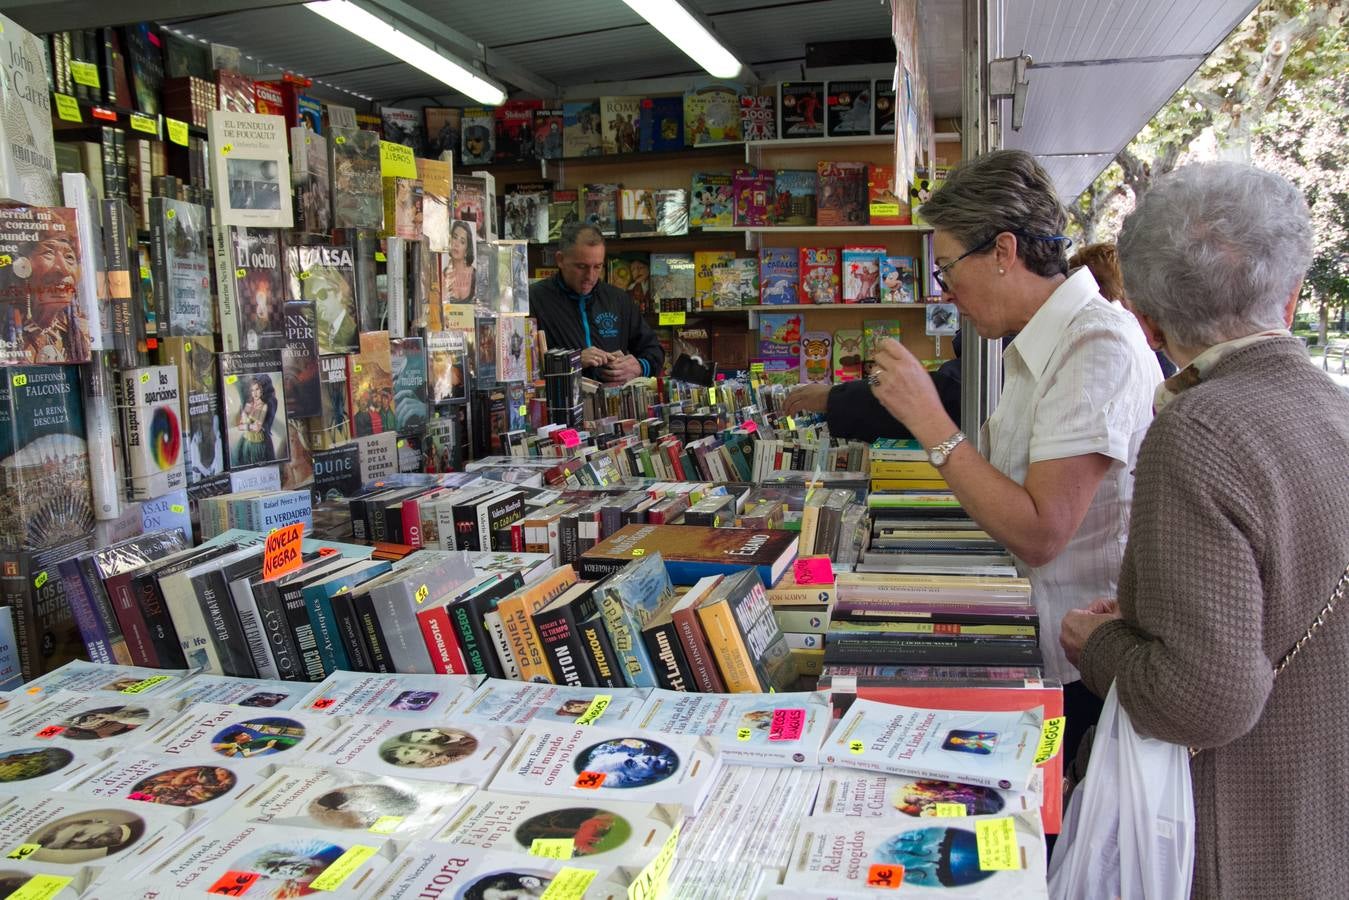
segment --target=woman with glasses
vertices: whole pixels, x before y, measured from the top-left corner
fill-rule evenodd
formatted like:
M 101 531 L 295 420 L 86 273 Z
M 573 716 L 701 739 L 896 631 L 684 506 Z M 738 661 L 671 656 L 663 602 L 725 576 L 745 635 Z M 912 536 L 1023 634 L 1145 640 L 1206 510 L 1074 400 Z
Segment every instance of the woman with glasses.
M 1000 402 L 987 424 L 987 460 L 972 446 L 940 401 L 932 379 L 916 357 L 896 341 L 885 341 L 877 351 L 869 385 L 835 387 L 827 400 L 831 434 L 847 437 L 855 417 L 898 423 L 924 447 L 970 517 L 1011 552 L 1021 572 L 1030 579 L 1039 618 L 1045 675 L 1065 683 L 1065 741 L 1069 753 L 1099 714 L 1101 701 L 1084 688 L 1059 644 L 1059 622 L 1067 611 L 1115 594 L 1129 519 L 1133 462 L 1152 415 L 1152 395 L 1161 375 L 1140 329 L 1128 312 L 1104 300 L 1087 268 L 1068 274 L 1064 212 L 1047 173 L 1024 151 L 999 151 L 960 164 L 920 211 L 934 229 L 935 273 L 945 295 L 987 340 L 1016 335 L 1004 351 L 1004 383 Z
M 1349 793 L 1349 610 L 1335 611 L 1327 599 L 1349 579 L 1349 396 L 1310 361 L 1301 342 L 1288 331 L 1312 255 L 1313 233 L 1307 207 L 1296 188 L 1278 175 L 1231 162 L 1186 166 L 1155 182 L 1124 223 L 1118 245 L 1126 291 L 1147 333 L 1181 369 L 1156 393 L 1157 414 L 1137 457 L 1135 498 L 1116 604 L 1071 611 L 1060 629 L 1064 646 L 1090 688 L 1105 693 L 1113 681 L 1120 704 L 1143 735 L 1199 750 L 1191 761 L 1196 825 L 1193 898 L 1342 897 L 1349 893 L 1343 871 L 1343 820 Z

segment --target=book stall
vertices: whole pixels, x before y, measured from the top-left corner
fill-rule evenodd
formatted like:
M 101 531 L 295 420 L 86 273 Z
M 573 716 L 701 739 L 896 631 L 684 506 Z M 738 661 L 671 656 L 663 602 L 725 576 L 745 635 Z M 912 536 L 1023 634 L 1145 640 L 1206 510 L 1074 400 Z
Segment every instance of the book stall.
M 495 107 L 361 108 L 318 101 L 303 76 L 249 76 L 238 51 L 150 24 L 36 35 L 0 16 L 0 51 L 38 90 L 0 84 L 0 467 L 0 898 L 297 897 L 872 897 L 926 885 L 949 897 L 1046 898 L 1046 841 L 1062 824 L 1062 686 L 1044 676 L 1032 590 L 1005 549 L 967 517 L 917 441 L 844 441 L 819 416 L 786 414 L 791 386 L 865 379 L 880 340 L 899 339 L 934 368 L 950 358 L 953 311 L 931 277 L 931 231 L 914 213 L 960 152 L 957 135 L 936 131 L 918 66 L 900 62 L 893 77 L 694 88 L 661 96 L 510 99 Z M 592 223 L 608 238 L 605 271 L 663 346 L 665 364 L 625 383 L 600 383 L 530 315 L 530 282 L 558 277 L 553 250 L 571 222 Z M 912 64 L 916 24 L 896 40 Z

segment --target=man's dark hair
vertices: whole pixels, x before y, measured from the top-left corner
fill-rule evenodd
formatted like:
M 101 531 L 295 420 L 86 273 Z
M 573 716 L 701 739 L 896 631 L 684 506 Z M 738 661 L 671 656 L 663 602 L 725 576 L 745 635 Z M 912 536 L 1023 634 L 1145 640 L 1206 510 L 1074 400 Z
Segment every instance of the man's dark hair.
M 588 246 L 605 245 L 605 238 L 601 230 L 595 225 L 583 222 L 569 222 L 562 227 L 558 250 L 564 254 L 578 244 Z

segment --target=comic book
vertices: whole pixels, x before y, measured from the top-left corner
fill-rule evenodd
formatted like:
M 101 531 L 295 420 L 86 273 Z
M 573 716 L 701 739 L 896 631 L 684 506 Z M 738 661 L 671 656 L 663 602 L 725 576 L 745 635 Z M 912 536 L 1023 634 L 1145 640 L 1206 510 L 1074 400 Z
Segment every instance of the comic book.
M 461 130 L 460 162 L 464 166 L 491 164 L 495 159 L 495 120 L 491 108 L 471 107 L 463 111 Z
M 844 303 L 880 303 L 880 262 L 887 252 L 884 246 L 845 246 L 842 251 L 841 258 L 843 284 L 842 297 Z
M 353 416 L 353 438 L 396 431 L 390 338 L 388 332 L 362 332 L 359 337 L 360 350 L 357 354 L 346 357 L 348 368 L 349 405 Z
M 881 292 L 881 303 L 916 303 L 915 286 L 915 264 L 913 256 L 882 256 L 880 260 Z
M 386 107 L 381 107 L 380 112 L 383 131 L 383 140 L 412 148 L 415 156 L 420 157 L 426 155 L 426 135 L 423 116 L 420 110 Z
M 663 236 L 678 236 L 687 235 L 689 228 L 689 213 L 688 192 L 680 187 L 675 189 L 658 189 L 653 192 L 656 211 L 656 234 Z
M 870 225 L 903 225 L 910 224 L 911 218 L 907 199 L 896 188 L 894 167 L 890 166 L 868 165 L 868 221 Z
M 534 132 L 535 156 L 540 159 L 560 159 L 563 155 L 563 146 L 564 110 L 557 108 L 541 109 L 534 110 L 533 123 Z
M 383 197 L 378 134 L 360 129 L 333 128 L 329 137 L 330 161 L 329 169 L 332 180 L 333 226 L 339 228 L 380 229 L 383 225 Z
M 603 149 L 602 144 L 601 108 L 599 99 L 578 101 L 565 101 L 563 105 L 564 118 L 563 139 L 563 158 L 569 158 L 600 155 Z
M 496 143 L 495 150 L 495 160 L 499 162 L 514 162 L 537 159 L 534 126 L 535 112 L 542 108 L 542 100 L 513 99 L 494 109 Z
M 639 151 L 646 152 L 682 149 L 685 145 L 683 130 L 683 97 L 668 97 L 642 98 L 639 125 Z
M 641 113 L 642 98 L 630 96 L 606 96 L 600 98 L 602 147 L 604 155 L 631 153 L 636 152 L 638 147 L 638 131 Z
M 652 253 L 650 267 L 651 277 L 651 292 L 653 303 L 658 304 L 662 301 L 690 301 L 694 296 L 694 266 L 693 255 L 686 253 Z

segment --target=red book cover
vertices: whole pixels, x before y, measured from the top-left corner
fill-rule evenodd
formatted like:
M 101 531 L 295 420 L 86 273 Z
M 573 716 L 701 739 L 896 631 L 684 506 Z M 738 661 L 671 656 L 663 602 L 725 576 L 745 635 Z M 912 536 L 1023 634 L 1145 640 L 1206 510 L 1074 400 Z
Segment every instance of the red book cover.
M 679 641 L 692 672 L 698 691 L 706 693 L 724 693 L 726 688 L 706 638 L 695 606 L 679 603 L 672 613 L 672 618 Z
M 433 666 L 438 674 L 471 674 L 465 662 L 456 632 L 450 620 L 447 604 L 417 611 L 417 619 Z
M 840 302 L 841 288 L 841 249 L 834 247 L 801 247 L 800 251 L 799 268 L 800 274 L 799 295 L 801 304 L 832 304 Z
M 105 588 L 117 619 L 126 638 L 126 644 L 134 665 L 155 668 L 161 667 L 146 621 L 131 589 L 130 582 L 141 570 L 136 569 L 114 575 L 105 580 Z
M 816 221 L 818 226 L 865 226 L 868 220 L 867 164 L 862 162 L 819 161 L 817 165 L 818 197 Z
M 257 114 L 280 115 L 285 115 L 285 109 L 283 96 L 276 83 L 271 81 L 256 81 L 254 85 L 256 110 Z

